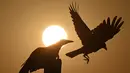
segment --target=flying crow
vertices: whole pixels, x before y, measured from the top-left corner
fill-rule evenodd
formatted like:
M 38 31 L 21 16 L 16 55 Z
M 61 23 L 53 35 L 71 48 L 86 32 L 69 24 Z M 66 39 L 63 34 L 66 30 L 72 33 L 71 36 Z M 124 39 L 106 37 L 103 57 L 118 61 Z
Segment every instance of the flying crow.
M 88 27 L 81 18 L 78 13 L 77 10 L 78 7 L 72 3 L 69 7 L 70 12 L 72 19 L 75 29 L 76 32 L 81 41 L 83 46 L 80 48 L 71 52 L 67 53 L 66 55 L 72 58 L 78 55 L 83 53 L 85 55 L 83 55 L 87 61 L 87 63 L 89 62 L 89 58 L 88 54 L 89 54 L 93 52 L 97 52 L 99 49 L 103 48 L 107 50 L 107 48 L 105 42 L 109 40 L 110 39 L 112 39 L 114 35 L 118 33 L 120 30 L 120 28 L 124 22 L 125 21 L 121 21 L 122 18 L 120 17 L 118 20 L 116 15 L 110 24 L 110 19 L 108 16 L 107 21 L 103 20 L 103 22 L 95 28 L 91 30 Z

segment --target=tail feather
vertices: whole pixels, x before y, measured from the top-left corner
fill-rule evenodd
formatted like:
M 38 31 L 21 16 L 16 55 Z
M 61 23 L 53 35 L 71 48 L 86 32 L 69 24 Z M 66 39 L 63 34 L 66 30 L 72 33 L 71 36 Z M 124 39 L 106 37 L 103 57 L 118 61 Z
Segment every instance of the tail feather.
M 68 56 L 72 58 L 78 55 L 83 53 L 83 51 L 80 47 L 80 49 L 75 50 L 66 54 Z

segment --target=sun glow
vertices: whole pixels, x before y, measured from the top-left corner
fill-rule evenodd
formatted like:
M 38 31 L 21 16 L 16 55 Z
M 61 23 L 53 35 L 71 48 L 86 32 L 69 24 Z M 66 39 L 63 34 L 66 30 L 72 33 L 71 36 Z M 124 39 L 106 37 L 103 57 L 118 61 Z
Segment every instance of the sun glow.
M 53 25 L 55 26 L 50 26 L 46 28 L 43 32 L 42 39 L 44 45 L 47 46 L 48 46 L 55 43 L 61 39 L 67 39 L 67 34 L 63 28 L 59 26 Z

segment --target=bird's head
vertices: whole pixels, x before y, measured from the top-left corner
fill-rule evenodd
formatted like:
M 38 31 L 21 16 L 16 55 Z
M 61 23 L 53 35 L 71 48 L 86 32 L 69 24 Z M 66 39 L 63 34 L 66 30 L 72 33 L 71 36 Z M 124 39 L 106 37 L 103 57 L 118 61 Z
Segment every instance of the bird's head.
M 74 42 L 75 41 L 64 39 L 62 39 L 56 43 L 57 45 L 62 46 L 66 44 Z
M 58 48 L 60 48 L 64 45 L 75 41 L 64 39 L 62 39 L 57 42 L 47 47 L 54 47 L 54 46 Z
M 62 39 L 60 40 L 56 43 L 48 47 L 52 47 L 53 49 L 54 50 L 50 49 L 52 50 L 48 52 L 51 54 L 53 54 L 53 58 L 54 57 L 60 58 L 59 57 L 58 55 L 60 50 L 65 44 L 73 42 L 72 40 Z M 51 51 L 52 51 L 52 52 L 51 53 Z
M 75 41 L 64 39 L 62 39 L 58 42 L 63 45 L 74 42 Z

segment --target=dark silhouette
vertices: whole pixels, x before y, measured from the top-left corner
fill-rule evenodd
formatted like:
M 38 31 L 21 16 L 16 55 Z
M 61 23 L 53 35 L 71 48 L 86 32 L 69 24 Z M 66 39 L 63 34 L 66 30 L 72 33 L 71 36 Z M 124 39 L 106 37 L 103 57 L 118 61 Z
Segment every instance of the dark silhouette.
M 89 62 L 89 58 L 88 54 L 93 53 L 91 52 L 96 52 L 100 49 L 103 48 L 107 50 L 107 48 L 105 42 L 109 40 L 110 39 L 112 39 L 114 35 L 118 33 L 120 30 L 120 28 L 124 22 L 123 20 L 121 23 L 121 18 L 122 20 L 121 16 L 118 20 L 116 15 L 112 21 L 112 23 L 110 23 L 110 19 L 108 16 L 107 21 L 103 20 L 103 21 L 100 25 L 95 28 L 91 30 L 88 27 L 83 21 L 79 15 L 77 11 L 77 7 L 75 2 L 75 5 L 72 3 L 69 8 L 72 19 L 75 29 L 75 30 L 77 33 L 77 34 L 81 41 L 83 46 L 81 48 L 68 53 L 66 55 L 72 58 L 78 55 L 83 53 L 85 55 L 82 55 L 86 58 L 84 59 L 87 60 L 87 64 Z
M 23 66 L 20 71 L 19 73 L 26 73 L 36 71 L 38 69 L 45 68 L 45 73 L 49 73 L 51 71 L 53 72 L 54 71 L 58 72 L 58 68 L 60 68 L 61 64 L 61 60 L 59 58 L 59 54 L 58 56 L 59 52 L 59 51 L 64 44 L 65 46 L 65 44 L 73 42 L 74 41 L 68 40 L 63 39 L 61 40 L 55 44 L 52 45 L 47 47 L 39 47 L 35 50 L 32 52 L 30 56 L 22 66 Z M 57 70 L 51 70 L 49 72 L 49 69 L 53 69 L 52 68 Z
M 61 73 L 61 69 L 62 63 L 61 59 L 55 59 L 57 60 L 53 60 L 52 63 L 49 64 L 44 67 L 44 73 Z

